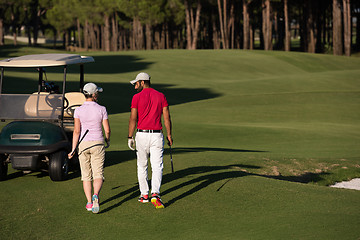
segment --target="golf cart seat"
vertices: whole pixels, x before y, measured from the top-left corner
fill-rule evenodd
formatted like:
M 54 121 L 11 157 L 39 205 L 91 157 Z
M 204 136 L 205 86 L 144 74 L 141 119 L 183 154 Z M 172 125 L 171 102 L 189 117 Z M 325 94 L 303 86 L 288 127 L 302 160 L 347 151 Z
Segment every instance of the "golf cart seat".
M 25 114 L 28 118 L 43 119 L 58 119 L 61 112 L 62 98 L 61 94 L 50 94 L 47 92 L 43 92 L 37 93 L 37 92 L 27 96 L 25 95 L 26 99 L 27 98 L 25 103 L 24 110 Z
M 29 96 L 26 101 L 24 109 L 26 115 L 31 118 L 48 118 L 57 119 L 60 114 L 61 104 L 61 94 L 50 94 L 47 92 L 42 92 L 38 93 L 36 92 Z M 85 97 L 83 93 L 79 92 L 68 92 L 70 93 L 65 93 L 65 97 L 67 101 L 65 104 L 66 108 L 64 110 L 64 121 L 69 122 L 73 125 L 73 118 L 74 110 L 85 102 Z
M 80 92 L 67 92 L 69 93 L 65 93 L 65 98 L 67 99 L 69 103 L 67 107 L 64 110 L 63 126 L 65 131 L 68 132 L 73 132 L 74 126 L 74 119 L 73 117 L 75 109 L 80 106 L 84 103 L 86 99 L 84 94 Z
M 68 107 L 64 109 L 64 117 L 69 117 L 73 118 L 74 110 L 78 107 L 82 105 L 85 101 L 85 96 L 83 93 L 79 92 L 67 92 L 69 93 L 65 93 L 65 97 L 68 101 L 69 102 Z

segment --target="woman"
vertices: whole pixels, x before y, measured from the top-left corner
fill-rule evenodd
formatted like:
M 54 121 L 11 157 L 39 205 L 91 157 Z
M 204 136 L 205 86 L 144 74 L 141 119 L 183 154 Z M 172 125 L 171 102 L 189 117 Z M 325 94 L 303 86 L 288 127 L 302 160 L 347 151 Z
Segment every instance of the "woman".
M 78 150 L 79 159 L 81 171 L 81 179 L 83 183 L 84 192 L 87 199 L 86 209 L 95 213 L 99 213 L 99 193 L 103 183 L 104 175 L 103 177 L 104 170 L 103 170 L 105 158 L 105 147 L 102 126 L 104 130 L 106 143 L 109 144 L 110 140 L 110 127 L 106 108 L 97 103 L 98 93 L 104 90 L 93 83 L 87 83 L 83 89 L 86 99 L 82 106 L 75 109 L 74 116 L 74 127 L 72 147 L 72 152 L 68 155 L 70 160 L 72 157 L 81 134 L 82 137 L 86 131 L 89 130 L 85 137 L 79 145 Z

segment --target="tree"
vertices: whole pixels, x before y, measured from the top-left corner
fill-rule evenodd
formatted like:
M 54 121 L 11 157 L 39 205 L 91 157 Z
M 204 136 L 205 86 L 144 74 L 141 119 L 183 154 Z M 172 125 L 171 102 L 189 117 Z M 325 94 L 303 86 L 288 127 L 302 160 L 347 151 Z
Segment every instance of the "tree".
M 40 29 L 47 34 L 54 30 L 55 39 L 58 33 L 63 34 L 66 48 L 70 44 L 87 49 L 110 51 L 124 50 L 174 48 L 185 48 L 189 49 L 206 48 L 224 49 L 235 48 L 254 49 L 254 37 L 260 37 L 260 47 L 266 50 L 279 49 L 290 51 L 291 43 L 291 37 L 300 37 L 300 51 L 320 53 L 326 51 L 325 46 L 332 46 L 335 54 L 341 54 L 344 49 L 346 55 L 351 55 L 351 36 L 352 16 L 360 22 L 359 3 L 354 0 L 350 5 L 350 0 L 250 0 L 136 0 L 0 0 L 0 45 L 4 42 L 2 35 L 12 33 L 16 44 L 16 38 L 18 34 L 24 34 L 23 27 L 31 45 L 32 36 L 37 44 L 37 35 Z M 360 50 L 360 23 L 356 27 L 356 45 Z
M 31 1 L 30 5 L 31 5 L 32 31 L 33 33 L 34 45 L 37 45 L 37 41 L 38 37 L 39 27 L 41 23 L 41 19 L 45 16 L 46 12 L 53 6 L 53 1 L 51 0 L 29 0 Z
M 343 10 L 344 28 L 344 48 L 346 57 L 351 55 L 351 44 L 352 40 L 351 37 L 352 33 L 351 28 L 352 28 L 351 17 L 351 13 L 350 0 L 343 0 Z
M 67 47 L 69 44 L 69 38 L 70 38 L 69 34 L 68 29 L 74 25 L 75 16 L 74 15 L 71 10 L 73 6 L 73 2 L 71 1 L 77 1 L 75 0 L 55 0 L 54 3 L 53 7 L 49 10 L 47 12 L 47 19 L 50 24 L 56 29 L 56 31 L 63 34 L 64 42 L 64 47 Z
M 243 49 L 249 49 L 250 47 L 250 20 L 248 8 L 249 8 L 249 4 L 250 4 L 252 0 L 243 0 L 243 38 L 244 36 L 243 45 Z
M 230 0 L 231 1 L 230 8 L 230 15 L 228 12 L 228 0 L 223 0 L 223 3 L 221 3 L 221 0 L 217 0 L 218 11 L 219 13 L 220 30 L 221 34 L 222 46 L 225 50 L 230 48 L 230 29 L 234 29 L 234 2 Z M 234 32 L 232 32 L 232 42 L 231 46 L 233 47 L 234 43 L 233 42 Z
M 188 0 L 184 0 L 186 26 L 187 40 L 187 49 L 196 49 L 197 40 L 198 38 L 200 21 L 201 9 L 202 6 L 200 0 L 197 0 L 196 5 L 196 12 L 194 17 L 194 10 L 192 5 Z
M 0 0 L 0 46 L 4 45 L 4 30 L 5 14 L 7 10 L 8 5 L 6 4 L 6 0 Z
M 315 38 L 315 34 L 314 11 L 314 5 L 315 3 L 311 0 L 307 0 L 305 6 L 304 12 L 306 12 L 306 36 L 306 40 L 305 38 L 306 43 L 305 47 L 307 52 L 311 53 L 315 53 L 315 47 L 316 43 Z
M 271 50 L 273 49 L 272 38 L 272 30 L 271 11 L 271 5 L 270 0 L 262 0 L 262 30 L 264 41 L 264 49 L 267 50 Z
M 339 0 L 333 0 L 333 51 L 334 55 L 342 55 L 343 51 L 342 50 L 342 33 L 341 10 L 341 6 Z
M 288 0 L 284 0 L 284 8 L 285 32 L 285 51 L 290 51 L 291 47 L 291 35 L 289 25 L 289 15 L 288 4 Z

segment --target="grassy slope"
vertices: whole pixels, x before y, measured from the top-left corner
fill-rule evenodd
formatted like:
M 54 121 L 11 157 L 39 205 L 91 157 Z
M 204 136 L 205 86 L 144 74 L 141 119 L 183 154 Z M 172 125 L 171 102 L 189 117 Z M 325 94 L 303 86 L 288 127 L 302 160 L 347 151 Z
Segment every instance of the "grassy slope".
M 358 191 L 327 188 L 323 186 L 333 181 L 360 176 L 359 165 L 359 73 L 360 59 L 298 53 L 250 51 L 178 51 L 174 50 L 118 53 L 84 53 L 95 57 L 96 63 L 86 69 L 88 73 L 86 80 L 95 82 L 104 87 L 102 103 L 108 107 L 113 132 L 112 145 L 107 154 L 106 181 L 101 196 L 101 215 L 86 213 L 83 206 L 85 201 L 77 171 L 66 182 L 54 183 L 44 174 L 34 173 L 19 177 L 17 172 L 10 170 L 10 180 L 0 183 L 0 187 L 4 195 L 1 199 L 0 221 L 2 225 L 2 235 L 12 239 L 20 237 L 61 239 L 68 238 L 115 238 L 132 239 L 155 235 L 161 239 L 354 239 L 360 238 L 360 211 L 357 206 L 360 195 Z M 127 150 L 125 135 L 127 134 L 128 109 L 133 92 L 128 83 L 140 71 L 147 71 L 151 74 L 154 86 L 166 94 L 171 105 L 175 143 L 173 151 L 176 174 L 170 174 L 168 150 L 165 157 L 163 196 L 167 208 L 159 212 L 150 205 L 137 203 L 136 163 L 134 154 Z M 24 48 L 19 54 L 40 51 Z M 32 82 L 24 81 L 30 86 Z

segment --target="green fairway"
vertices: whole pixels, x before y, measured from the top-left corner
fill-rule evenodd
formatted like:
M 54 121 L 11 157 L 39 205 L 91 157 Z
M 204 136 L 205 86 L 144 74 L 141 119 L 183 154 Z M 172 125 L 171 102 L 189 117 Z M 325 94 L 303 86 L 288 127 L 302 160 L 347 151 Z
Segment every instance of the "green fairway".
M 290 52 L 225 50 L 200 50 L 196 51 L 176 50 L 158 50 L 111 53 L 97 52 L 85 52 L 80 54 L 94 56 L 95 62 L 85 66 L 85 82 L 94 82 L 105 89 L 98 102 L 107 107 L 112 131 L 111 147 L 107 149 L 105 175 L 106 179 L 100 197 L 100 213 L 96 215 L 85 210 L 86 199 L 83 192 L 79 171 L 71 172 L 69 180 L 62 182 L 52 182 L 47 174 L 38 172 L 24 174 L 9 167 L 9 179 L 0 183 L 1 194 L 0 207 L 1 239 L 140 239 L 145 238 L 170 239 L 360 239 L 360 191 L 326 187 L 335 182 L 360 177 L 360 58 Z M 137 201 L 139 194 L 137 183 L 135 153 L 127 148 L 127 131 L 131 98 L 135 91 L 129 82 L 142 70 L 151 74 L 153 87 L 165 93 L 169 102 L 173 125 L 174 145 L 172 149 L 175 173 L 171 173 L 169 150 L 166 146 L 162 194 L 166 209 L 156 209 L 150 204 L 142 204 Z M 12 82 L 4 84 L 3 91 L 14 92 L 29 89 L 36 91 L 36 80 L 30 71 L 19 73 L 9 70 L 4 73 Z M 26 47 L 12 48 L 0 47 L 0 59 L 26 54 L 54 52 L 60 51 Z M 69 69 L 69 89 L 76 89 L 78 81 Z M 61 75 L 60 71 L 47 75 L 50 81 Z

